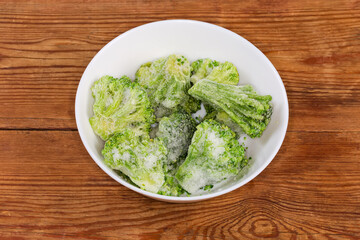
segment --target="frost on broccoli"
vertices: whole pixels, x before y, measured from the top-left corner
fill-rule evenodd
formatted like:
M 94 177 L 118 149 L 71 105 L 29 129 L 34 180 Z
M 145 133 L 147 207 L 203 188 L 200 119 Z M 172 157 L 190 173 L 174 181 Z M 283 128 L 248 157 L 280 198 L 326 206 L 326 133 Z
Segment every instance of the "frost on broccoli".
M 163 184 L 158 193 L 158 194 L 170 196 L 180 196 L 184 194 L 188 194 L 181 186 L 178 181 L 175 177 L 175 174 L 180 165 L 185 161 L 186 155 L 183 155 L 178 158 L 176 162 L 168 164 L 164 164 L 165 180 L 164 184 Z
M 185 190 L 182 188 L 174 177 L 170 175 L 166 175 L 165 178 L 165 182 L 158 192 L 158 194 L 162 195 L 171 196 L 179 196 L 185 193 Z
M 144 136 L 140 137 L 135 135 L 133 131 L 127 130 L 123 132 L 115 134 L 106 142 L 103 150 L 102 151 L 106 164 L 111 168 L 120 171 L 129 177 L 136 185 L 145 190 L 156 193 L 159 191 L 165 180 L 165 176 L 163 170 L 163 164 L 166 160 L 167 150 L 160 139 L 151 140 L 149 136 Z
M 240 126 L 235 123 L 229 116 L 228 114 L 222 111 L 218 112 L 217 111 L 215 118 L 218 122 L 225 124 L 227 126 L 233 131 L 237 134 L 237 137 L 244 133 L 240 127 Z
M 191 114 L 197 112 L 201 107 L 201 101 L 189 95 L 186 95 L 182 102 L 176 107 L 171 109 L 165 107 L 161 105 L 155 106 L 154 111 L 156 118 L 160 118 L 171 115 L 172 113 L 180 111 L 184 111 L 189 114 Z
M 170 109 L 174 108 L 184 101 L 187 91 L 190 87 L 190 63 L 184 56 L 176 55 L 170 55 L 169 57 L 160 59 L 153 62 L 147 63 L 141 66 L 136 73 L 136 81 L 146 89 L 151 101 L 154 106 L 161 105 L 166 108 Z
M 252 87 L 248 85 L 242 86 L 234 86 L 218 83 L 205 79 L 195 84 L 189 91 L 189 94 L 213 106 L 216 110 L 225 112 L 232 120 L 235 123 L 248 135 L 253 138 L 261 136 L 269 123 L 272 112 L 272 107 L 270 102 L 273 98 L 269 95 L 261 96 L 254 91 Z
M 184 110 L 189 114 L 191 114 L 197 112 L 201 107 L 201 101 L 189 95 L 186 95 L 183 102 L 180 103 L 180 107 Z
M 190 115 L 185 112 L 180 111 L 172 114 L 168 117 L 163 117 L 159 123 L 159 128 L 156 136 L 162 139 L 164 143 L 168 150 L 168 157 L 167 161 L 168 165 L 172 164 L 178 161 L 179 157 L 186 154 L 191 141 L 192 136 L 196 129 L 196 123 L 194 119 Z
M 163 81 L 164 77 L 163 69 L 166 62 L 166 58 L 161 58 L 155 61 L 146 63 L 140 66 L 135 75 L 135 81 L 139 82 L 140 85 L 144 87 L 149 95 L 149 96 L 153 96 L 153 94 L 156 90 L 161 82 Z
M 183 110 L 176 112 L 167 117 L 164 117 L 160 120 L 158 130 L 156 136 L 163 141 L 168 150 L 167 159 L 164 165 L 165 177 L 165 182 L 158 193 L 163 195 L 174 196 L 179 196 L 185 193 L 185 191 L 177 181 L 174 176 L 178 168 L 183 162 L 185 160 L 186 154 L 196 127 L 196 123 L 194 119 L 187 113 Z
M 126 129 L 130 129 L 137 135 L 147 134 L 150 130 L 150 126 L 155 120 L 152 107 L 148 97 L 144 89 L 136 83 L 132 82 L 128 77 L 124 76 L 118 79 L 110 76 L 104 76 L 94 83 L 91 89 L 95 101 L 93 107 L 94 116 L 89 119 L 89 121 L 95 133 L 100 136 L 103 140 L 107 140 L 112 134 L 124 131 Z
M 203 79 L 206 79 L 224 84 L 237 85 L 239 81 L 239 76 L 238 72 L 236 68 L 233 64 L 229 62 L 221 63 L 217 61 L 213 60 L 206 58 L 208 59 L 200 59 L 192 63 L 191 68 L 192 75 L 191 78 L 191 82 L 194 84 Z
M 211 185 L 226 179 L 236 176 L 239 172 L 247 163 L 244 149 L 235 138 L 235 133 L 233 132 L 227 127 L 213 120 L 206 120 L 196 127 L 197 129 L 194 135 L 185 161 L 179 168 L 175 176 L 183 188 L 189 193 L 193 193 L 206 186 Z
M 158 192 L 158 194 L 162 195 L 173 196 L 179 196 L 187 192 L 181 187 L 181 186 L 172 174 L 167 174 L 166 172 L 165 177 L 165 182 Z

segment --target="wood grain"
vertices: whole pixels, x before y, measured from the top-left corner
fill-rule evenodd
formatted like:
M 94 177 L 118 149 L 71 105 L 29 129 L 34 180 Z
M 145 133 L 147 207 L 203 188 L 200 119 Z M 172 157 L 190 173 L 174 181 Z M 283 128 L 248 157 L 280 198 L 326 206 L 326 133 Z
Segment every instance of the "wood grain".
M 98 168 L 81 145 L 77 132 L 69 131 L 2 131 L 0 135 L 0 143 L 2 155 L 0 159 L 2 177 L 0 181 L 0 237 L 5 238 L 17 237 L 42 238 L 118 239 L 202 239 L 207 236 L 213 239 L 256 239 L 260 237 L 275 239 L 360 239 L 359 225 L 360 221 L 360 164 L 354 164 L 351 157 L 360 155 L 360 132 L 328 133 L 311 133 L 289 132 L 283 147 L 271 165 L 253 181 L 241 188 L 220 198 L 192 204 L 172 204 L 160 202 L 146 198 L 119 185 Z
M 140 239 L 144 240 L 161 239 L 289 239 L 293 240 L 318 239 L 360 239 L 360 33 L 360 1 L 352 0 L 314 1 L 264 0 L 238 1 L 134 1 L 72 1 L 68 0 L 10 1 L 0 0 L 0 239 Z M 94 163 L 82 145 L 76 129 L 74 114 L 74 100 L 79 79 L 90 60 L 105 44 L 118 35 L 134 27 L 153 21 L 179 18 L 206 21 L 228 28 L 252 42 L 269 58 L 281 75 L 287 91 L 290 105 L 290 122 L 284 144 L 273 162 L 255 179 L 241 188 L 223 196 L 208 201 L 191 204 L 170 204 L 156 201 L 137 194 L 113 181 Z
M 0 86 L 0 103 L 2 107 L 0 114 L 0 128 L 5 129 L 54 129 L 76 129 L 74 118 L 74 98 L 78 82 L 86 66 L 98 50 L 117 35 L 136 26 L 152 21 L 176 18 L 187 18 L 211 22 L 227 28 L 243 36 L 260 48 L 275 65 L 283 79 L 289 96 L 291 108 L 291 119 L 303 118 L 302 124 L 290 124 L 290 130 L 304 131 L 310 128 L 329 130 L 360 130 L 353 114 L 360 106 L 360 82 L 358 77 L 360 64 L 360 23 L 359 19 L 360 11 L 358 1 L 297 1 L 251 1 L 245 4 L 237 1 L 210 1 L 194 3 L 193 1 L 167 2 L 130 1 L 126 2 L 109 1 L 104 3 L 88 1 L 71 5 L 71 1 L 59 1 L 55 4 L 50 1 L 37 2 L 19 1 L 13 2 L 3 1 L 0 10 Z M 340 117 L 338 110 L 346 106 Z

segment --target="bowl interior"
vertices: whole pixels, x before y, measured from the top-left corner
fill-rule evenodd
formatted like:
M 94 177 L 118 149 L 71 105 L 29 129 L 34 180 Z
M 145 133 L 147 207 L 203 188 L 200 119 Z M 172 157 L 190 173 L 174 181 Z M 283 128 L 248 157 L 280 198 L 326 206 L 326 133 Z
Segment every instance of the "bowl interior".
M 133 29 L 119 36 L 105 46 L 92 60 L 85 71 L 79 84 L 76 99 L 76 119 L 78 130 L 85 147 L 91 156 L 100 167 L 118 182 L 144 195 L 162 200 L 173 201 L 189 201 L 200 200 L 220 195 L 235 189 L 248 182 L 261 172 L 271 161 L 279 149 L 285 136 L 288 120 L 288 103 L 285 89 L 280 77 L 270 61 L 255 47 L 245 39 L 230 31 L 212 24 L 187 20 L 169 20 L 144 25 Z M 124 181 L 103 163 L 101 152 L 104 142 L 94 134 L 88 120 L 93 114 L 92 110 L 93 100 L 90 89 L 94 81 L 105 75 L 111 75 L 115 77 L 126 75 L 133 79 L 136 71 L 141 64 L 173 53 L 182 54 L 191 61 L 201 58 L 211 58 L 220 61 L 228 61 L 234 63 L 238 70 L 240 77 L 240 84 L 252 84 L 259 93 L 272 95 L 274 110 L 271 122 L 261 138 L 253 139 L 248 138 L 245 142 L 248 148 L 247 155 L 252 157 L 253 163 L 242 178 L 237 178 L 202 195 L 182 198 L 163 196 L 146 192 L 129 184 Z

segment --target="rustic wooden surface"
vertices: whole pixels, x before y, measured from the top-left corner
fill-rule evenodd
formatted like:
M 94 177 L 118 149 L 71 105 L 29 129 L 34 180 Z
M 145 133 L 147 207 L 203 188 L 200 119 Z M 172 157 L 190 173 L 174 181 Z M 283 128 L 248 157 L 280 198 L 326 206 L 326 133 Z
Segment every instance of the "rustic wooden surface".
M 352 0 L 334 1 L 303 0 L 213 1 L 103 1 L 16 1 L 0 0 L 0 239 L 170 239 L 360 239 L 360 2 Z M 267 169 L 255 179 L 240 189 L 212 200 L 191 204 L 169 204 L 149 199 L 123 187 L 108 177 L 92 160 L 83 146 L 77 133 L 74 116 L 74 101 L 77 85 L 86 66 L 99 49 L 116 36 L 134 27 L 153 21 L 178 18 L 202 20 L 225 27 L 243 36 L 263 51 L 279 71 L 287 90 L 290 107 L 290 119 L 287 136 L 279 153 Z

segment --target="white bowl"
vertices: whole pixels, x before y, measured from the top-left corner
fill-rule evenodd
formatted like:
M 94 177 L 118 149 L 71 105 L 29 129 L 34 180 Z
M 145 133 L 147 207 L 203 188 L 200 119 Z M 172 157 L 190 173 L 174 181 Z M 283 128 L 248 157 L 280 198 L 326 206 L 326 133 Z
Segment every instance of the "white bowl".
M 100 50 L 88 65 L 82 77 L 77 90 L 75 106 L 76 122 L 81 139 L 88 152 L 101 169 L 118 182 L 134 191 L 154 199 L 170 202 L 194 202 L 219 196 L 239 188 L 257 176 L 272 161 L 279 149 L 284 139 L 288 123 L 288 102 L 285 88 L 279 74 L 271 63 L 262 52 L 245 39 L 233 32 L 218 26 L 203 22 L 188 20 L 166 20 L 143 25 L 130 30 L 118 36 Z M 115 77 L 126 75 L 133 79 L 136 71 L 141 64 L 173 53 L 182 54 L 191 61 L 201 58 L 210 58 L 220 61 L 229 61 L 236 65 L 240 76 L 240 84 L 252 84 L 259 93 L 272 95 L 274 109 L 271 121 L 261 138 L 253 139 L 247 136 L 246 144 L 248 148 L 247 155 L 252 157 L 253 163 L 243 177 L 235 179 L 203 195 L 184 197 L 173 197 L 160 195 L 148 192 L 129 184 L 104 164 L 101 152 L 104 142 L 95 135 L 89 123 L 89 119 L 93 114 L 92 110 L 93 100 L 90 89 L 93 83 L 103 75 L 111 75 Z

